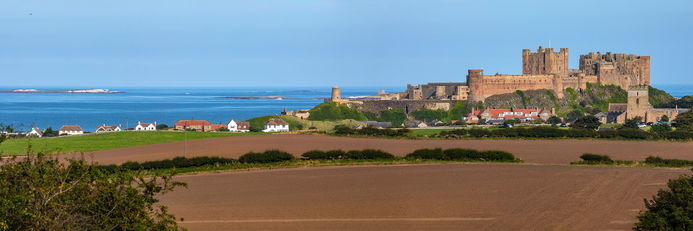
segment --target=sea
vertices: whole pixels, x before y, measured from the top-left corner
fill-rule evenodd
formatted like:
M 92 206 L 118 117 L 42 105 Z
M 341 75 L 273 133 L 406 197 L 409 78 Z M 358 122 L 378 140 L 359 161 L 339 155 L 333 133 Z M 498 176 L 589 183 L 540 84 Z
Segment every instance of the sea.
M 29 130 L 33 125 L 42 129 L 49 128 L 58 129 L 63 125 L 79 125 L 86 131 L 95 131 L 99 125 L 119 125 L 125 128 L 131 128 L 137 125 L 138 121 L 150 123 L 155 122 L 172 126 L 174 121 L 191 119 L 206 120 L 215 124 L 227 124 L 231 119 L 241 121 L 264 115 L 278 115 L 285 109 L 290 110 L 310 109 L 323 102 L 323 98 L 329 98 L 331 94 L 331 87 L 292 87 L 288 88 L 248 87 L 231 87 L 227 88 L 109 88 L 109 90 L 127 92 L 122 94 L 51 93 L 0 93 L 0 124 L 11 125 L 19 130 Z M 388 92 L 396 92 L 405 91 L 404 87 L 348 87 L 340 89 L 342 97 L 353 97 L 373 95 L 382 89 Z M 262 97 L 264 96 L 280 96 L 281 99 L 243 99 L 223 97 Z M 30 88 L 45 91 L 58 91 L 74 89 L 92 89 L 90 88 Z M 27 89 L 27 87 L 0 87 L 0 90 Z
M 245 120 L 259 116 L 280 114 L 283 109 L 292 110 L 309 109 L 323 102 L 323 98 L 329 98 L 331 94 L 331 87 L 288 87 L 284 88 L 252 87 L 231 87 L 227 88 L 109 88 L 113 91 L 126 91 L 124 94 L 45 93 L 0 93 L 0 124 L 16 126 L 20 130 L 29 130 L 33 125 L 43 129 L 50 127 L 57 130 L 63 125 L 79 125 L 86 131 L 95 131 L 98 125 L 119 125 L 125 128 L 132 128 L 139 122 L 155 122 L 172 126 L 174 121 L 191 119 L 204 120 L 217 124 L 224 124 L 231 120 Z M 382 90 L 389 92 L 404 92 L 405 87 L 341 87 L 342 97 L 353 97 L 373 95 Z M 654 87 L 664 90 L 676 97 L 693 95 L 693 85 L 654 85 Z M 40 90 L 55 90 L 88 89 L 90 88 L 36 88 Z M 252 97 L 263 97 L 264 96 L 280 96 L 282 99 L 257 99 Z M 27 87 L 0 87 L 0 90 L 25 89 Z M 250 97 L 252 98 L 226 98 L 223 97 Z

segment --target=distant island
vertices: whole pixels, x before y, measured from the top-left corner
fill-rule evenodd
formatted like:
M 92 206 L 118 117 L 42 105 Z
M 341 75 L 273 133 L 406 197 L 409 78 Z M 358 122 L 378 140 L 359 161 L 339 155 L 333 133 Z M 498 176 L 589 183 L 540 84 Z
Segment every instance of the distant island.
M 79 93 L 102 94 L 120 94 L 127 93 L 124 91 L 112 91 L 108 89 L 86 89 L 64 90 L 47 90 L 27 89 L 16 89 L 12 90 L 0 90 L 0 93 Z

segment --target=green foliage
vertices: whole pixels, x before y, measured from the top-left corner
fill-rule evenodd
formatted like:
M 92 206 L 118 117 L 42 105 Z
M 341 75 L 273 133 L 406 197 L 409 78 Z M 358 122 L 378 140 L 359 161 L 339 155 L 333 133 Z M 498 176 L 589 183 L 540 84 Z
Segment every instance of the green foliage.
M 519 161 L 512 154 L 504 151 L 488 150 L 490 151 L 479 151 L 471 149 L 464 149 L 456 148 L 444 150 L 438 148 L 434 149 L 419 149 L 407 155 L 405 158 L 410 159 L 423 159 L 446 160 L 469 161 Z
M 566 115 L 566 119 L 569 121 L 574 121 L 578 119 L 579 118 L 584 116 L 584 112 L 583 112 L 580 110 L 572 110 Z
M 693 226 L 693 176 L 685 175 L 675 179 L 669 180 L 667 185 L 668 189 L 660 189 L 657 194 L 651 200 L 645 199 L 644 202 L 646 210 L 641 212 L 638 217 L 639 222 L 635 224 L 633 230 L 691 230 Z
M 670 119 L 668 115 L 663 115 L 660 120 L 666 122 L 668 122 Z
M 362 160 L 371 159 L 369 160 L 380 159 L 393 159 L 396 157 L 389 153 L 380 150 L 368 149 L 363 150 L 354 150 L 346 152 L 341 150 L 321 151 L 317 150 L 309 151 L 301 155 L 306 159 L 313 160 L 332 160 L 341 159 Z
M 470 110 L 469 109 L 469 105 L 468 105 L 464 102 L 456 102 L 450 109 L 448 112 L 448 120 L 459 120 L 469 114 Z
M 675 98 L 666 92 L 662 90 L 655 88 L 651 86 L 648 86 L 648 99 L 649 103 L 655 107 L 659 107 L 668 105 L 675 100 Z
M 640 129 L 624 128 L 617 130 L 617 133 L 620 137 L 628 139 L 647 139 L 651 137 L 651 134 L 647 132 Z
M 317 106 L 310 110 L 309 120 L 317 120 L 322 121 L 326 120 L 331 121 L 337 120 L 352 119 L 362 121 L 367 120 L 366 116 L 358 110 L 350 108 L 345 105 L 334 103 L 324 103 Z
M 385 122 L 391 122 L 393 127 L 401 127 L 403 123 L 407 118 L 407 114 L 401 109 L 391 108 L 392 109 L 385 110 L 380 112 L 380 116 L 378 120 L 378 121 Z
M 125 170 L 153 170 L 162 169 L 181 168 L 194 167 L 214 165 L 224 164 L 228 164 L 237 162 L 236 160 L 228 158 L 216 157 L 211 157 L 204 156 L 200 157 L 194 157 L 190 158 L 182 157 L 176 157 L 172 159 L 159 160 L 153 161 L 147 161 L 142 163 L 134 162 L 126 162 L 119 166 L 113 165 L 107 165 L 99 166 L 99 168 L 105 169 L 110 171 Z
M 399 129 L 392 129 L 388 128 L 384 129 L 380 129 L 372 127 L 366 127 L 359 129 L 353 129 L 347 126 L 341 125 L 337 125 L 334 129 L 336 135 L 354 135 L 377 136 L 400 137 L 405 137 L 411 135 L 411 130 L 405 128 Z
M 587 93 L 590 100 L 593 106 L 598 108 L 602 111 L 608 111 L 608 103 L 627 103 L 627 91 L 623 89 L 618 86 L 612 85 L 603 85 L 597 84 L 587 83 Z
M 127 171 L 107 172 L 88 164 L 83 160 L 70 160 L 69 164 L 41 155 L 31 155 L 21 160 L 10 160 L 0 164 L 0 227 L 11 230 L 178 230 L 175 217 L 167 212 L 167 207 L 158 205 L 157 197 L 185 184 L 172 180 L 172 175 L 145 175 L 139 171 Z
M 587 129 L 594 130 L 598 128 L 601 124 L 601 123 L 597 117 L 590 115 L 587 116 L 584 116 L 579 118 L 574 122 L 571 125 L 571 127 L 581 129 Z
M 528 102 L 528 100 L 524 93 L 525 92 L 519 91 L 521 90 L 516 90 L 515 93 L 521 98 L 521 102 L 523 106 L 523 108 L 527 108 Z
M 672 131 L 672 127 L 667 124 L 654 124 L 650 126 L 650 132 L 656 133 L 659 134 L 664 134 L 664 133 Z
M 558 102 L 558 99 L 554 93 L 553 90 L 548 90 L 547 88 L 546 92 L 546 96 L 547 94 L 548 96 L 551 100 L 552 101 L 554 110 L 557 112 L 560 110 L 560 106 Z
M 241 156 L 238 161 L 242 163 L 267 163 L 287 161 L 294 159 L 293 155 L 289 154 L 289 153 L 277 150 L 270 150 L 260 153 L 255 153 L 253 152 L 247 153 Z
M 577 99 L 578 96 L 576 92 L 572 87 L 571 89 L 570 87 L 565 89 L 568 94 L 568 99 L 572 101 L 578 100 Z
M 650 156 L 645 159 L 644 163 L 660 167 L 688 167 L 693 166 L 693 161 L 688 160 L 672 159 L 666 159 L 656 156 Z
M 648 132 L 638 129 L 627 129 L 611 130 L 595 131 L 591 129 L 563 129 L 555 127 L 542 126 L 528 128 L 518 127 L 491 130 L 478 128 L 466 129 L 457 129 L 442 131 L 435 137 L 446 138 L 458 138 L 469 137 L 473 138 L 492 137 L 516 137 L 539 138 L 604 138 L 609 139 L 613 138 L 632 139 L 654 139 L 661 138 L 683 140 L 689 140 L 693 139 L 693 132 L 677 130 L 658 134 Z
M 368 111 L 366 111 L 362 113 L 366 116 L 367 120 L 372 121 L 377 121 L 378 119 L 378 115 L 375 113 Z
M 637 116 L 630 119 L 626 119 L 622 127 L 620 128 L 625 129 L 638 129 L 638 125 L 642 122 L 642 117 L 638 116 Z
M 584 162 L 595 163 L 612 163 L 615 161 L 612 159 L 607 155 L 602 155 L 596 154 L 586 153 L 580 156 L 580 157 Z
M 562 123 L 562 121 L 559 117 L 555 116 L 552 116 L 548 118 L 546 122 L 550 124 L 558 124 Z
M 43 137 L 54 137 L 59 136 L 59 131 L 57 130 L 53 130 L 52 127 L 50 127 L 46 129 L 43 134 Z
M 672 122 L 674 122 L 673 126 L 680 129 L 693 130 L 693 110 L 687 112 L 679 114 Z
M 447 119 L 448 115 L 448 112 L 442 109 L 435 110 L 425 109 L 420 109 L 411 113 L 413 117 L 417 120 L 419 120 L 427 122 L 431 122 L 437 120 L 443 121 Z
M 682 108 L 693 108 L 693 95 L 687 95 L 689 96 L 684 96 L 679 99 L 675 99 L 668 103 L 663 104 L 659 105 L 656 105 L 656 107 L 665 108 L 673 108 L 677 107 Z
M 157 124 L 156 127 L 157 130 L 163 130 L 168 128 L 170 127 L 166 124 L 160 123 L 162 124 Z

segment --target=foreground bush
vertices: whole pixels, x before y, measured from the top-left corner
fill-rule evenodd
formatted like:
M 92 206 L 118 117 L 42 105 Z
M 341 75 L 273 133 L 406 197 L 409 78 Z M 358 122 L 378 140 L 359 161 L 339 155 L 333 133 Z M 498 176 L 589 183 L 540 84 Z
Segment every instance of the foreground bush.
M 693 226 L 693 176 L 682 176 L 677 179 L 668 180 L 668 190 L 661 189 L 651 200 L 644 199 L 646 210 L 641 212 L 638 217 L 639 222 L 635 224 L 634 230 L 691 230 Z
M 516 161 L 517 159 L 510 153 L 503 151 L 490 150 L 488 151 L 480 151 L 469 149 L 461 149 L 457 148 L 444 150 L 438 148 L 436 149 L 419 149 L 409 154 L 404 158 L 411 159 L 419 159 L 442 160 L 472 161 Z
M 389 153 L 380 150 L 368 149 L 363 150 L 354 150 L 345 152 L 341 150 L 321 151 L 317 150 L 309 151 L 301 155 L 303 158 L 311 160 L 324 160 L 347 159 L 357 160 L 370 159 L 393 159 L 397 157 Z
M 335 134 L 340 135 L 353 135 L 376 136 L 399 137 L 405 137 L 411 135 L 411 130 L 405 128 L 399 129 L 393 129 L 387 128 L 383 129 L 372 127 L 366 127 L 359 129 L 353 129 L 345 125 L 337 125 L 334 129 Z
M 684 167 L 693 166 L 693 161 L 688 160 L 672 159 L 666 159 L 656 156 L 650 156 L 645 159 L 644 163 L 649 164 L 656 166 L 667 167 Z
M 294 157 L 289 153 L 277 150 L 270 150 L 260 153 L 256 153 L 252 152 L 245 154 L 240 157 L 238 161 L 242 163 L 268 163 L 286 161 L 292 160 Z
M 176 157 L 172 159 L 161 160 L 153 161 L 147 161 L 142 163 L 134 162 L 127 162 L 123 163 L 120 167 L 121 170 L 141 170 L 139 169 L 148 170 L 165 169 L 178 168 L 195 167 L 212 165 L 223 164 L 227 164 L 232 163 L 237 161 L 229 158 L 215 157 L 210 157 L 204 156 L 202 157 L 195 157 L 191 158 L 181 157 Z M 115 171 L 118 167 L 115 165 L 110 165 L 106 166 L 99 166 L 100 168 L 107 169 L 111 171 Z
M 614 163 L 614 160 L 612 159 L 607 155 L 602 155 L 596 154 L 586 153 L 580 156 L 580 157 L 584 162 L 593 163 Z
M 171 191 L 184 183 L 172 181 L 172 174 L 162 175 L 144 175 L 139 171 L 107 172 L 88 164 L 83 160 L 71 160 L 67 165 L 55 159 L 50 159 L 42 155 L 28 157 L 20 161 L 12 160 L 0 162 L 0 230 L 179 230 L 174 216 L 167 213 L 167 208 L 156 204 L 160 195 Z
M 490 137 L 506 137 L 551 138 L 604 138 L 641 139 L 658 139 L 660 138 L 682 140 L 689 140 L 693 139 L 693 132 L 681 130 L 671 131 L 646 132 L 640 129 L 627 128 L 616 130 L 608 130 L 596 131 L 592 129 L 562 129 L 555 127 L 540 126 L 538 127 L 523 128 L 521 127 L 507 128 L 494 130 L 477 128 L 467 129 L 458 129 L 447 131 L 442 131 L 436 136 L 444 138 L 448 138 L 471 137 L 475 138 Z

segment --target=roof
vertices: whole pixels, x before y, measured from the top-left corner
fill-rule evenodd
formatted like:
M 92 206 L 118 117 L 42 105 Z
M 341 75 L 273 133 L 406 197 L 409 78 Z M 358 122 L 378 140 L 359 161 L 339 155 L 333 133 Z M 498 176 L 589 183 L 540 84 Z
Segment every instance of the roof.
M 147 127 L 151 125 L 157 126 L 153 123 L 139 123 L 139 125 L 141 125 L 143 127 Z
M 226 128 L 227 126 L 228 125 L 220 124 L 213 124 L 209 127 L 213 130 L 217 130 L 221 128 Z
M 270 118 L 266 123 L 266 125 L 288 125 L 288 123 L 283 120 L 279 118 Z
M 212 124 L 205 120 L 180 120 L 175 123 L 176 126 L 196 126 L 203 125 L 208 126 Z
M 246 130 L 249 129 L 250 125 L 249 122 L 237 122 L 237 128 L 242 130 Z
M 83 131 L 81 127 L 78 125 L 64 125 L 58 130 L 61 131 Z
M 627 104 L 622 104 L 610 103 L 608 109 L 609 112 L 621 111 L 622 112 L 627 111 Z
M 43 133 L 38 127 L 32 127 L 32 130 L 31 128 L 30 132 L 35 131 L 40 134 L 44 134 Z

